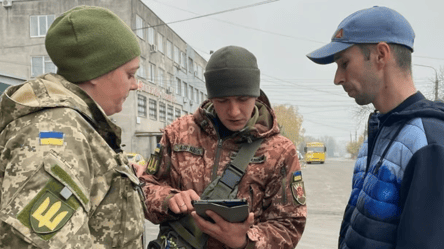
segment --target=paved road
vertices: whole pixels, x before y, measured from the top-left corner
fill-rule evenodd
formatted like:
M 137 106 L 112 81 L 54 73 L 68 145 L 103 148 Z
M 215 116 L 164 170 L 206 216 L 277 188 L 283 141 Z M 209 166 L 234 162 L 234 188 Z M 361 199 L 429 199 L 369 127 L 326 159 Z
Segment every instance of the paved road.
M 348 200 L 351 189 L 351 183 L 354 161 L 347 159 L 327 159 L 326 164 L 310 164 L 302 169 L 303 178 L 305 183 L 307 197 L 308 213 L 307 224 L 302 239 L 298 244 L 297 249 L 328 249 L 337 248 L 337 243 L 340 225 L 345 207 Z M 146 221 L 146 233 L 148 240 L 157 238 L 158 226 Z
M 352 173 L 354 164 L 354 160 L 346 159 L 329 159 L 323 164 L 308 164 L 302 171 L 306 189 L 308 214 L 306 227 L 301 240 L 296 249 L 328 249 L 337 248 L 338 239 L 340 227 L 344 210 L 350 194 L 351 188 Z

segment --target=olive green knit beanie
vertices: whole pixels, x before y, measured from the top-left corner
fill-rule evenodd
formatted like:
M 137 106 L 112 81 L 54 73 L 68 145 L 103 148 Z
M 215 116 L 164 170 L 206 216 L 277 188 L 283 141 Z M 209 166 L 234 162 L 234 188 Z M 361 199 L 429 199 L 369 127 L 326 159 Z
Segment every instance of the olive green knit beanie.
M 48 54 L 58 69 L 57 73 L 73 83 L 79 83 L 94 79 L 111 71 L 139 56 L 141 53 L 137 38 L 128 25 L 115 14 L 109 10 L 104 8 L 91 6 L 80 6 L 67 11 L 56 19 L 48 30 L 45 43 Z
M 250 52 L 244 48 L 235 46 L 228 46 L 220 49 L 213 53 L 208 62 L 205 71 L 206 86 L 209 99 L 218 97 L 241 96 L 247 96 L 256 97 L 260 96 L 260 71 L 258 68 L 256 57 Z

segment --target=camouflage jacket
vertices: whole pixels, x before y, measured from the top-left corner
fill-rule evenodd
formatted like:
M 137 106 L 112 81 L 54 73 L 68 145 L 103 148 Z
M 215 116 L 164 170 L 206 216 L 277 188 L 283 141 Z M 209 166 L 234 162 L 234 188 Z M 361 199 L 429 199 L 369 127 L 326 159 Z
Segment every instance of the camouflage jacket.
M 140 178 L 147 183 L 144 188 L 148 210 L 146 218 L 156 224 L 174 218 L 168 211 L 167 200 L 168 196 L 182 190 L 193 189 L 200 195 L 213 178 L 212 173 L 213 167 L 219 177 L 223 173 L 230 160 L 240 148 L 239 142 L 250 139 L 265 138 L 255 154 L 238 186 L 238 198 L 247 198 L 251 210 L 255 215 L 255 223 L 246 234 L 255 245 L 255 248 L 294 248 L 301 238 L 305 225 L 307 212 L 305 202 L 305 196 L 299 162 L 294 144 L 288 139 L 280 135 L 274 113 L 268 106 L 257 100 L 254 118 L 249 121 L 250 125 L 239 132 L 233 134 L 224 139 L 220 139 L 212 120 L 213 111 L 211 102 L 207 101 L 192 115 L 188 115 L 178 119 L 165 129 L 160 144 L 159 162 L 154 170 L 150 169 L 152 174 L 145 174 Z M 210 237 L 207 243 L 208 248 L 225 248 L 220 242 Z
M 141 237 L 143 230 L 143 211 L 140 197 L 133 186 L 139 185 L 139 180 L 127 165 L 128 161 L 119 146 L 121 130 L 108 119 L 101 108 L 82 90 L 76 85 L 55 74 L 48 74 L 20 85 L 11 87 L 2 95 L 0 106 L 0 248 L 142 248 Z

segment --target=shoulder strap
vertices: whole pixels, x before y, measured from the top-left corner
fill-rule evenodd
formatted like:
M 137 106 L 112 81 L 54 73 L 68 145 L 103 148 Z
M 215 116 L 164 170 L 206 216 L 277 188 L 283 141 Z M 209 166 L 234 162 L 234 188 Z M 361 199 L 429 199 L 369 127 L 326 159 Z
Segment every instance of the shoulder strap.
M 259 139 L 249 143 L 244 143 L 235 157 L 230 163 L 224 172 L 222 176 L 217 178 L 211 183 L 207 187 L 202 194 L 201 199 L 229 199 L 230 196 L 237 187 L 237 186 L 244 174 L 247 167 L 263 140 L 264 139 Z
M 385 149 L 378 162 L 375 166 L 374 170 L 373 171 L 374 174 L 377 175 L 379 171 L 379 169 L 382 165 L 383 160 L 385 157 L 391 146 L 401 131 L 404 127 L 406 123 L 406 122 L 402 124 L 401 124 L 398 129 L 395 133 L 395 134 L 391 139 L 389 143 Z M 366 168 L 370 168 L 370 165 L 369 167 Z

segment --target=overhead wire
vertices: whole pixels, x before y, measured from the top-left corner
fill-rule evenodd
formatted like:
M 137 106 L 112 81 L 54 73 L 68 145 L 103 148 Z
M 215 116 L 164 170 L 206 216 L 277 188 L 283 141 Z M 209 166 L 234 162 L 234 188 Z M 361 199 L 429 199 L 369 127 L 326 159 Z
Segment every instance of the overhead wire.
M 151 28 L 160 26 L 173 24 L 176 23 L 183 22 L 187 21 L 201 18 L 210 16 L 239 10 L 253 7 L 278 1 L 280 0 L 267 0 L 265 1 L 256 3 L 231 9 L 220 11 L 208 14 L 197 16 L 190 18 L 174 21 L 166 23 L 159 24 L 146 27 L 139 28 L 137 29 L 133 29 L 133 31 Z

